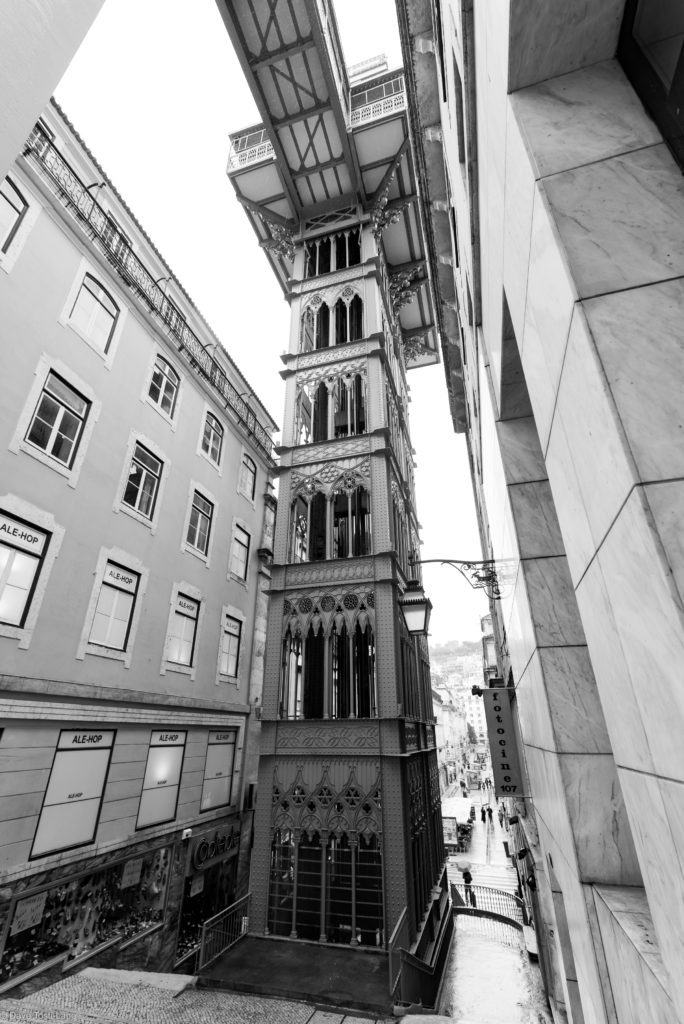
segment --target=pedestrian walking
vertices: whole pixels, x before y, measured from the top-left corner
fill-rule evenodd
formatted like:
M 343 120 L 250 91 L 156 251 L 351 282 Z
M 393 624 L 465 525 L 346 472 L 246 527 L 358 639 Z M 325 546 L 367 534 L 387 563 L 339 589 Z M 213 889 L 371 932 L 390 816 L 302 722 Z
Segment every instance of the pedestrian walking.
M 469 870 L 465 869 L 463 872 L 463 878 L 464 888 L 465 902 L 473 905 L 472 880 L 472 876 Z
M 503 827 L 504 811 L 502 806 L 499 806 L 498 815 L 498 816 L 500 827 Z
M 492 805 L 488 805 L 486 809 L 489 823 L 493 825 L 493 810 L 491 806 Z
M 481 819 L 482 823 L 486 823 L 487 819 L 487 815 L 486 812 L 484 805 L 483 805 L 481 809 Z

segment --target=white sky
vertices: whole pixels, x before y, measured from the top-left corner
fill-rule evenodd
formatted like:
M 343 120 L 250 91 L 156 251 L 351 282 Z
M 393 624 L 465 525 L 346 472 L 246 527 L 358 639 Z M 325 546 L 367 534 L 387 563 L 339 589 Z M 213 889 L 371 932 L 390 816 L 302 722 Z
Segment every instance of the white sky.
M 288 306 L 225 173 L 230 133 L 260 120 L 214 0 L 108 0 L 55 93 L 58 102 L 276 421 L 282 423 L 284 392 L 279 355 L 287 349 L 289 325 Z M 416 483 L 423 558 L 481 558 L 464 437 L 455 435 L 450 421 L 443 365 L 409 371 L 411 435 L 417 461 Z M 348 65 L 385 52 L 391 68 L 402 64 L 393 0 L 337 0 L 336 12 Z M 424 566 L 424 584 L 433 604 L 431 635 L 433 642 L 480 637 L 479 618 L 489 610 L 481 591 L 473 591 L 452 567 Z

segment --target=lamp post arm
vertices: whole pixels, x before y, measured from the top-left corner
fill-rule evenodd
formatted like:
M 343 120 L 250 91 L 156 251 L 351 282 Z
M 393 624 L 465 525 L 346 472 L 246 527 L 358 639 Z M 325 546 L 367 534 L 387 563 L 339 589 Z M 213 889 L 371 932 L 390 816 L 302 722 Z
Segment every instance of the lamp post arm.
M 483 589 L 491 600 L 500 600 L 502 596 L 496 567 L 498 563 L 494 560 L 482 560 L 478 561 L 436 558 L 438 559 L 415 559 L 411 561 L 411 565 L 418 565 L 438 563 L 444 565 L 449 565 L 457 569 L 473 589 Z

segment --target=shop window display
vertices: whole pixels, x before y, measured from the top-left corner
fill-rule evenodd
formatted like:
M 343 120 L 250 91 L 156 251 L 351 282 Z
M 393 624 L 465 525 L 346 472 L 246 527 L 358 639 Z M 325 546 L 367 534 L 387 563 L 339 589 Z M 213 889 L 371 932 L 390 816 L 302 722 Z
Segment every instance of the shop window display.
M 61 883 L 27 897 L 17 899 L 0 964 L 0 986 L 36 969 L 63 955 L 66 966 L 115 941 L 129 942 L 162 923 L 165 907 L 171 852 L 168 847 Z

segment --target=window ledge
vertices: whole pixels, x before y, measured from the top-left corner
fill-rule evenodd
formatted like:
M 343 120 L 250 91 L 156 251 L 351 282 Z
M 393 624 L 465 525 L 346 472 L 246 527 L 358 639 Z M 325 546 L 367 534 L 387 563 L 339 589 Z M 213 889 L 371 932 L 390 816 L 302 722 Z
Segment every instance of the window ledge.
M 143 399 L 144 404 L 145 404 L 151 408 L 171 427 L 173 431 L 176 431 L 177 423 L 173 415 L 167 414 L 149 395 L 145 395 Z
M 127 669 L 130 665 L 130 652 L 120 650 L 87 642 L 85 649 L 85 654 L 91 655 L 108 659 L 122 662 Z
M 134 520 L 149 529 L 153 535 L 156 531 L 156 522 L 152 519 L 146 517 L 133 508 L 122 501 L 118 504 L 114 506 L 114 511 L 119 512 L 120 511 L 129 516 Z
M 228 573 L 228 579 L 233 581 L 243 586 L 247 591 L 248 587 L 248 581 L 245 579 L 232 572 Z
M 42 449 L 32 444 L 24 439 L 20 440 L 16 449 L 9 449 L 11 450 L 20 451 L 35 459 L 43 465 L 65 478 L 70 486 L 75 487 L 77 482 L 76 477 L 77 475 L 74 467 L 68 467 L 48 454 Z
M 197 548 L 185 541 L 184 541 L 181 548 L 183 552 L 192 555 L 204 564 L 208 569 L 210 566 L 210 562 L 209 555 L 203 553 Z
M 162 663 L 161 675 L 167 672 L 173 672 L 188 676 L 194 681 L 196 669 L 194 666 L 185 665 L 173 662 L 167 660 Z

